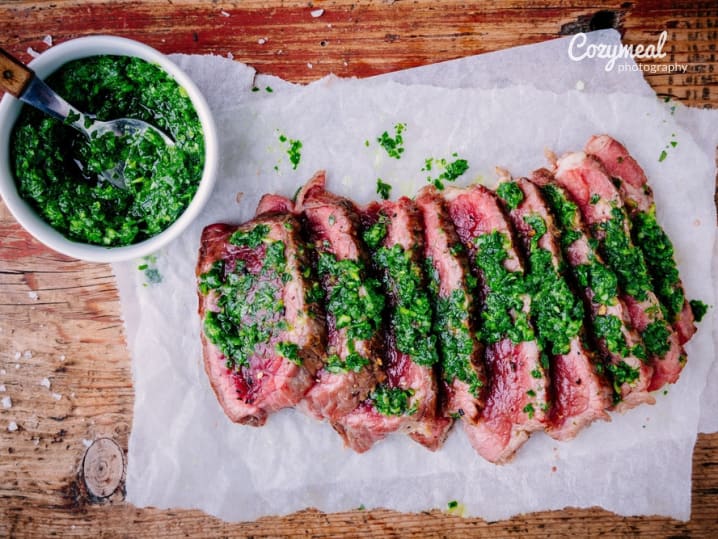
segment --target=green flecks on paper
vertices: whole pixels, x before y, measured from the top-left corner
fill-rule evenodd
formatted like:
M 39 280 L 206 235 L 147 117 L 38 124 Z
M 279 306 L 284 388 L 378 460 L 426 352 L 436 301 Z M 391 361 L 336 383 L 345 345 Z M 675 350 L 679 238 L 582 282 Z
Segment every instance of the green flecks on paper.
M 388 200 L 390 198 L 392 186 L 384 181 L 379 177 L 377 180 L 377 186 L 376 191 L 379 196 L 384 200 Z
M 400 159 L 405 150 L 403 146 L 404 142 L 402 134 L 406 128 L 406 124 L 398 123 L 394 127 L 394 135 L 393 137 L 389 135 L 388 131 L 384 131 L 376 140 L 385 150 L 389 156 L 396 159 Z
M 138 265 L 137 269 L 145 274 L 145 282 L 142 286 L 154 285 L 162 282 L 162 277 L 156 266 L 157 258 L 155 255 L 149 255 L 142 258 L 143 262 L 142 264 Z
M 285 134 L 280 133 L 278 137 L 279 142 L 282 144 L 292 166 L 292 170 L 296 170 L 301 159 L 301 152 L 303 145 L 300 140 L 288 138 Z M 278 166 L 273 167 L 278 171 Z
M 425 160 L 424 167 L 420 170 L 423 172 L 439 172 L 438 176 L 432 177 L 431 175 L 427 176 L 427 182 L 433 184 L 438 190 L 444 190 L 444 182 L 453 182 L 467 171 L 469 167 L 467 160 L 458 158 L 458 154 L 453 152 L 452 157 L 457 158 L 452 161 L 442 158 L 438 158 L 430 157 Z
M 678 141 L 674 140 L 677 134 L 673 133 L 672 132 L 671 139 L 668 144 L 666 144 L 664 148 L 659 155 L 658 161 L 663 162 L 668 156 L 668 150 L 678 147 Z

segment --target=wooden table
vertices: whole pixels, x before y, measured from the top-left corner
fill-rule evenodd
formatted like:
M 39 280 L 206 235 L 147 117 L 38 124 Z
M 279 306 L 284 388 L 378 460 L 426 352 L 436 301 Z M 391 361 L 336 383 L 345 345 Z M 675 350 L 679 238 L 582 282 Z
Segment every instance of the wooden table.
M 165 535 L 340 536 L 372 535 L 400 537 L 478 535 L 497 536 L 616 535 L 709 536 L 718 534 L 718 434 L 699 436 L 694 455 L 692 519 L 686 523 L 658 517 L 622 518 L 600 509 L 572 509 L 526 515 L 499 522 L 460 518 L 436 511 L 415 515 L 382 510 L 324 514 L 311 509 L 283 518 L 265 518 L 245 524 L 227 524 L 198 511 L 138 509 L 124 502 L 123 483 L 113 492 L 116 478 L 120 480 L 132 421 L 133 393 L 130 360 L 123 334 L 117 290 L 110 266 L 73 261 L 44 248 L 17 225 L 4 204 L 0 204 L 0 377 L 13 407 L 0 410 L 0 536 L 96 535 L 147 536 Z M 671 96 L 690 106 L 718 107 L 716 44 L 718 40 L 718 5 L 714 2 L 620 2 L 544 0 L 529 8 L 510 0 L 481 3 L 436 0 L 355 2 L 349 0 L 272 3 L 258 0 L 227 2 L 192 2 L 185 0 L 152 0 L 140 3 L 122 3 L 57 0 L 50 2 L 13 1 L 0 3 L 1 45 L 28 62 L 31 50 L 44 51 L 46 35 L 55 43 L 83 35 L 106 33 L 138 39 L 164 52 L 229 55 L 258 69 L 297 82 L 308 82 L 329 73 L 361 77 L 524 44 L 534 43 L 581 31 L 609 27 L 619 28 L 628 44 L 655 43 L 661 30 L 669 30 L 664 62 L 689 64 L 686 74 L 650 74 L 645 77 L 659 95 Z M 9 422 L 16 422 L 17 431 L 8 431 Z M 98 438 L 89 455 L 84 457 L 89 445 Z M 310 12 L 324 9 L 318 18 Z

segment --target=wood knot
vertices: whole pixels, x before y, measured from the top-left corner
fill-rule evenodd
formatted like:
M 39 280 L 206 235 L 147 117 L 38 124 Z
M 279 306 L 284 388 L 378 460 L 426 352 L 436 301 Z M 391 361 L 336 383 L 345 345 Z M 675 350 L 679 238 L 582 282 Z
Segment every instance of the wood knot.
M 87 450 L 83 459 L 82 472 L 82 478 L 85 484 L 88 494 L 97 498 L 106 498 L 112 495 L 118 488 L 122 482 L 125 474 L 125 463 L 122 449 L 112 440 L 108 438 L 99 438 Z

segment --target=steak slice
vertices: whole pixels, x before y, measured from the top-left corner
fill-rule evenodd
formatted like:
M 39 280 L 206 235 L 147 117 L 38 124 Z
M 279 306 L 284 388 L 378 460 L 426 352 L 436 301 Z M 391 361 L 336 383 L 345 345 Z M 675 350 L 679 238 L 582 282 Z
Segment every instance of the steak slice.
M 255 426 L 263 426 L 269 414 L 281 408 L 291 407 L 301 400 L 313 383 L 315 374 L 323 362 L 325 331 L 319 306 L 305 298 L 311 282 L 302 273 L 308 263 L 303 243 L 299 235 L 299 223 L 292 215 L 284 213 L 262 214 L 241 226 L 218 224 L 207 226 L 202 233 L 196 273 L 198 280 L 199 312 L 202 323 L 201 337 L 205 369 L 212 387 L 224 411 L 232 421 Z
M 514 245 L 512 229 L 501 209 L 495 194 L 482 186 L 475 185 L 465 189 L 447 188 L 444 193 L 450 215 L 460 239 L 469 252 L 472 265 L 479 282 L 479 294 L 482 301 L 480 316 L 480 335 L 486 346 L 485 360 L 488 378 L 486 404 L 478 420 L 465 428 L 471 443 L 478 453 L 489 461 L 499 463 L 508 461 L 519 447 L 527 440 L 531 432 L 542 428 L 548 417 L 548 379 L 546 373 L 547 365 L 542 365 L 542 355 L 529 318 L 531 299 L 525 291 L 523 264 Z
M 641 337 L 631 325 L 626 306 L 618 295 L 618 281 L 615 273 L 605 263 L 592 244 L 578 208 L 563 188 L 556 184 L 552 173 L 544 168 L 533 172 L 531 180 L 539 186 L 557 221 L 560 244 L 572 276 L 588 309 L 592 333 L 601 354 L 609 360 L 608 371 L 614 382 L 614 394 L 613 407 L 618 411 L 624 411 L 643 403 L 653 404 L 655 400 L 648 391 L 654 369 L 645 361 L 646 355 Z M 632 380 L 613 375 L 627 370 L 639 374 Z
M 541 346 L 550 356 L 551 401 L 552 405 L 546 430 L 549 435 L 558 440 L 567 440 L 576 436 L 581 429 L 597 419 L 611 420 L 605 410 L 611 405 L 611 389 L 603 374 L 603 366 L 582 343 L 586 335 L 583 304 L 570 288 L 563 272 L 564 265 L 557 237 L 557 228 L 538 187 L 524 177 L 514 181 L 508 178 L 498 185 L 497 193 L 503 200 L 526 255 L 528 264 L 527 279 L 528 289 L 532 296 L 532 316 Z
M 693 313 L 687 300 L 674 257 L 674 250 L 671 241 L 657 220 L 654 197 L 643 170 L 622 144 L 607 135 L 592 136 L 585 148 L 586 153 L 599 160 L 618 187 L 631 220 L 634 241 L 643 253 L 655 292 L 667 314 L 667 319 L 673 326 L 679 337 L 680 343 L 684 344 L 692 337 L 696 330 Z
M 435 307 L 434 331 L 439 341 L 443 391 L 446 396 L 444 400 L 444 415 L 451 417 L 461 417 L 464 424 L 476 423 L 485 402 L 486 376 L 483 360 L 483 347 L 477 337 L 474 316 L 477 310 L 473 292 L 476 286 L 476 279 L 471 275 L 468 258 L 454 227 L 444 201 L 434 186 L 427 186 L 420 191 L 415 203 L 422 214 L 424 225 L 424 254 L 430 284 L 429 291 Z
M 626 305 L 633 325 L 642 337 L 650 363 L 654 370 L 648 390 L 653 391 L 677 380 L 685 362 L 685 355 L 677 334 L 663 316 L 659 301 L 653 290 L 642 252 L 632 242 L 629 223 L 621 197 L 600 162 L 582 152 L 566 154 L 558 160 L 555 176 L 557 183 L 565 188 L 579 208 L 594 237 L 599 243 L 600 250 L 609 266 L 617 275 L 622 297 Z M 640 375 L 630 368 L 614 373 L 619 384 L 625 380 L 634 380 Z
M 337 421 L 334 426 L 343 437 L 347 445 L 361 453 L 391 432 L 400 429 L 431 450 L 436 450 L 443 442 L 453 421 L 441 415 L 441 404 L 435 370 L 438 362 L 437 341 L 433 331 L 433 314 L 423 269 L 423 243 L 421 215 L 413 202 L 404 196 L 393 202 L 389 201 L 371 204 L 364 213 L 366 224 L 364 239 L 370 249 L 375 268 L 381 276 L 388 302 L 388 319 L 383 367 L 386 378 L 377 386 L 366 401 L 354 411 Z
M 301 404 L 310 414 L 320 419 L 326 419 L 333 423 L 352 411 L 365 399 L 376 384 L 381 362 L 381 329 L 384 301 L 379 282 L 367 274 L 368 256 L 359 235 L 361 228 L 357 209 L 351 201 L 328 192 L 325 188 L 325 175 L 323 171 L 318 173 L 298 192 L 295 211 L 304 213 L 310 238 L 317 256 L 317 271 L 325 299 L 327 338 L 327 361 L 317 374 L 316 383 L 307 393 Z

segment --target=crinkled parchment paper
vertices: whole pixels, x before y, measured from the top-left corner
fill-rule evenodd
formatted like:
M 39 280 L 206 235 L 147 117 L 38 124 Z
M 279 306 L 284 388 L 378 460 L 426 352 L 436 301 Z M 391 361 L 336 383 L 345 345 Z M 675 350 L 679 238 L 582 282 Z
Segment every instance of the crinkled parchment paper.
M 426 182 L 425 159 L 461 157 L 471 166 L 458 183 L 495 183 L 494 167 L 500 165 L 519 177 L 544 164 L 545 147 L 560 153 L 581 148 L 591 134 L 605 132 L 623 141 L 645 169 L 655 190 L 660 220 L 672 236 L 688 296 L 716 304 L 711 273 L 716 218 L 713 197 L 715 170 L 709 143 L 700 138 L 703 120 L 680 120 L 682 113 L 657 100 L 637 74 L 625 73 L 625 89 L 595 61 L 571 62 L 566 55 L 567 39 L 463 60 L 387 77 L 364 80 L 325 79 L 307 87 L 291 85 L 273 77 L 256 77 L 250 67 L 216 57 L 178 56 L 174 58 L 199 84 L 217 115 L 222 159 L 217 187 L 203 214 L 181 237 L 150 260 L 114 265 L 132 358 L 135 389 L 135 408 L 128 455 L 127 500 L 138 506 L 198 508 L 224 519 L 238 521 L 314 507 L 326 511 L 381 507 L 409 511 L 446 507 L 453 499 L 464 505 L 464 514 L 497 520 L 522 512 L 598 505 L 622 515 L 656 514 L 689 519 L 692 452 L 700 416 L 700 398 L 714 357 L 712 309 L 688 347 L 689 362 L 679 382 L 658 394 L 656 406 L 644 406 L 584 430 L 575 441 L 559 444 L 540 432 L 534 435 L 510 464 L 500 467 L 486 463 L 473 451 L 459 427 L 454 429 L 444 447 L 433 454 L 404 436 L 392 436 L 361 456 L 345 448 L 330 427 L 291 410 L 280 411 L 261 429 L 230 424 L 216 401 L 202 368 L 194 271 L 200 232 L 205 225 L 219 221 L 240 222 L 251 217 L 260 195 L 268 191 L 290 195 L 319 168 L 327 169 L 329 188 L 363 203 L 375 198 L 377 177 L 393 185 L 392 196 L 412 195 Z M 399 161 L 391 158 L 376 144 L 377 136 L 403 122 L 406 152 Z M 303 141 L 300 165 L 293 170 L 280 135 Z M 603 32 L 591 38 L 618 41 L 618 34 Z M 565 84 L 551 86 L 546 80 L 563 76 Z M 544 75 L 532 76 L 525 66 L 529 63 Z M 669 145 L 667 158 L 659 163 L 659 154 Z M 136 269 L 145 262 L 154 273 Z

